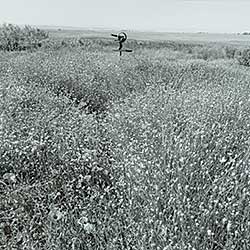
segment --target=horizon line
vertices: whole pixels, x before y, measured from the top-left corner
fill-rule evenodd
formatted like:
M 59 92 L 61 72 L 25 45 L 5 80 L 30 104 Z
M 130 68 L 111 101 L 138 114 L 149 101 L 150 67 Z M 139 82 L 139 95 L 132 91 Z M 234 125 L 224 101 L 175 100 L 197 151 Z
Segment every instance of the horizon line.
M 0 25 L 1 26 L 5 24 L 11 24 L 19 26 L 29 26 L 41 28 L 46 28 L 50 30 L 54 30 L 59 29 L 81 31 L 79 30 L 98 31 L 96 30 L 101 31 L 101 30 L 106 31 L 110 31 L 119 30 L 135 32 L 141 32 L 162 33 L 177 33 L 204 34 L 241 34 L 246 33 L 244 32 L 250 33 L 250 28 L 249 30 L 241 31 L 233 31 L 229 32 L 225 31 L 201 31 L 203 30 L 192 31 L 168 30 L 159 29 L 135 28 L 123 27 L 125 28 L 118 27 L 112 26 L 114 27 L 109 27 L 98 25 L 82 26 L 64 25 L 50 24 L 52 25 L 46 24 L 29 24 L 5 22 L 1 22 Z

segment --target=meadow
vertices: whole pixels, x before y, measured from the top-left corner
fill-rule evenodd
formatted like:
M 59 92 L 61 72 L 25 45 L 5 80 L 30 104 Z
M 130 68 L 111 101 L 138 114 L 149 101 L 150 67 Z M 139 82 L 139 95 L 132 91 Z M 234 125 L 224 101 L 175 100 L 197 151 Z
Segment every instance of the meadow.
M 249 250 L 250 243 L 250 69 L 241 63 L 243 43 L 217 42 L 201 42 L 169 40 L 165 41 L 133 40 L 127 41 L 125 46 L 135 50 L 120 57 L 111 50 L 117 47 L 112 38 L 63 36 L 52 33 L 43 41 L 42 46 L 19 51 L 0 51 L 0 58 L 0 219 L 0 249 L 55 250 L 101 249 L 168 250 Z

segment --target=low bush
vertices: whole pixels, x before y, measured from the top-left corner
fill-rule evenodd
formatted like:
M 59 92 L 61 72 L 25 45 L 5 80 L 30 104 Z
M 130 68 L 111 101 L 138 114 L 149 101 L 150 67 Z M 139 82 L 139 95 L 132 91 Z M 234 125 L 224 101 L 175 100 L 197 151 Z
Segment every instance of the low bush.
M 214 60 L 224 58 L 226 58 L 226 54 L 224 50 L 222 48 L 215 46 L 210 47 L 205 45 L 201 47 L 195 47 L 192 52 L 196 57 L 197 59 L 210 60 Z
M 249 67 L 250 65 L 250 49 L 244 49 L 240 51 L 239 51 L 236 58 L 237 58 L 238 63 L 241 65 Z
M 237 53 L 238 49 L 236 47 L 230 46 L 226 46 L 225 49 L 226 57 L 229 59 L 234 59 Z

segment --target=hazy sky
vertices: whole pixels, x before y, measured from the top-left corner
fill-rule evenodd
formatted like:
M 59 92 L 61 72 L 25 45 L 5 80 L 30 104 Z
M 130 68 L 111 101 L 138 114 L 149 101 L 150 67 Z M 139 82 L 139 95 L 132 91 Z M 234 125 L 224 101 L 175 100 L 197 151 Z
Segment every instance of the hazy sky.
M 0 0 L 0 23 L 7 22 L 5 23 L 44 25 L 74 26 L 81 27 L 100 27 L 124 29 L 132 29 L 162 31 L 195 32 L 203 31 L 206 32 L 235 32 L 250 31 L 250 0 Z

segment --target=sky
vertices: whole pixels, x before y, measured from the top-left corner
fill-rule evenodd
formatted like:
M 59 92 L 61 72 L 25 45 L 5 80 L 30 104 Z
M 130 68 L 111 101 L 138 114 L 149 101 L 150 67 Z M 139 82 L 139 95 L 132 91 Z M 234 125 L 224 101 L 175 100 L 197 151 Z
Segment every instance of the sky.
M 199 32 L 222 33 L 230 33 L 250 31 L 250 0 L 0 0 L 0 23 L 10 23 L 17 24 L 65 26 L 101 28 L 108 28 L 136 30 L 142 30 L 176 32 Z

